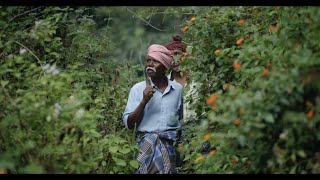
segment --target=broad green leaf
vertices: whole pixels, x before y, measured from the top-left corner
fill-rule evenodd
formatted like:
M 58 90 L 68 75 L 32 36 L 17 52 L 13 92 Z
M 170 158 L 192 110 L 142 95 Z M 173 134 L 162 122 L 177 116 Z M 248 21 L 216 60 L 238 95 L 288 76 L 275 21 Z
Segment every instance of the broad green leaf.
M 4 87 L 9 83 L 9 81 L 3 80 L 1 80 L 1 86 Z
M 116 146 L 111 146 L 113 147 L 109 147 L 109 151 L 112 153 L 115 153 L 120 149 Z
M 117 161 L 114 162 L 119 166 L 125 166 L 128 164 L 123 160 L 118 158 Z
M 301 150 L 297 151 L 297 153 L 300 157 L 305 158 L 306 156 L 306 154 L 304 150 Z
M 122 148 L 118 151 L 121 152 L 123 154 L 127 154 L 131 151 L 130 148 Z
M 129 163 L 133 168 L 137 169 L 139 167 L 139 163 L 135 160 L 131 160 Z
M 102 161 L 102 166 L 106 166 L 106 161 Z
M 270 123 L 274 123 L 274 119 L 272 115 L 273 114 L 268 114 L 265 116 L 265 120 Z

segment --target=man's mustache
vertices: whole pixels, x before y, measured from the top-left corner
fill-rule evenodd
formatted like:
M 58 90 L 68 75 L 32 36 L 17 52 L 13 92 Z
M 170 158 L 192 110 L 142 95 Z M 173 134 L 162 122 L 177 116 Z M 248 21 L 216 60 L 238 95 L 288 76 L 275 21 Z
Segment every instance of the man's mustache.
M 157 70 L 153 67 L 147 67 L 146 70 L 147 72 L 149 69 L 154 71 L 155 73 L 156 71 Z

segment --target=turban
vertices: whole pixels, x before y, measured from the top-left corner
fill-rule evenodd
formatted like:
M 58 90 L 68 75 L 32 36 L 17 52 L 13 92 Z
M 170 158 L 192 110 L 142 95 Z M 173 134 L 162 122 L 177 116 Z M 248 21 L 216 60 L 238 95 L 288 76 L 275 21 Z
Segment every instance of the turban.
M 170 51 L 163 46 L 162 45 L 154 44 L 150 46 L 149 45 L 148 52 L 148 56 L 149 56 L 159 61 L 160 62 L 168 69 L 170 68 L 173 61 L 173 57 Z
M 187 44 L 186 44 L 182 42 L 182 38 L 178 35 L 174 36 L 172 36 L 173 39 L 174 40 L 165 45 L 165 47 L 169 50 L 181 50 L 182 52 L 186 52 Z

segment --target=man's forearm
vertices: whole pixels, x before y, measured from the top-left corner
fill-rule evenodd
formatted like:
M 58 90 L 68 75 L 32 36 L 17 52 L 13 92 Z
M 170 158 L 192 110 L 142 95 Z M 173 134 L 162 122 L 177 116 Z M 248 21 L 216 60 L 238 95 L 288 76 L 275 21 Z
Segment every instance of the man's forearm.
M 127 124 L 128 122 L 128 127 L 129 129 L 133 129 L 136 123 L 138 123 L 142 117 L 142 116 L 146 103 L 145 101 L 142 101 L 138 106 L 133 112 L 129 114 Z

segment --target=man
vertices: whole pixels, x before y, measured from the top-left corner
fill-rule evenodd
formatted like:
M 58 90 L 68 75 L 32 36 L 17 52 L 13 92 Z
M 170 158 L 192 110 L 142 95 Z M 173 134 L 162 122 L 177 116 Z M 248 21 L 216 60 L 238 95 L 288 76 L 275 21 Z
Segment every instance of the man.
M 176 166 L 176 153 L 173 143 L 177 138 L 177 129 L 181 127 L 179 120 L 182 119 L 182 87 L 179 83 L 169 80 L 166 75 L 166 72 L 170 67 L 173 61 L 173 57 L 170 51 L 163 46 L 154 44 L 148 48 L 148 56 L 145 66 L 146 68 L 147 80 L 137 83 L 131 88 L 128 99 L 126 108 L 123 114 L 123 121 L 126 127 L 130 129 L 137 128 L 137 138 L 138 144 L 141 150 L 137 158 L 137 160 L 141 163 L 139 168 L 135 173 L 144 174 L 153 174 L 158 173 L 162 174 L 173 173 L 177 173 Z
M 182 73 L 181 71 L 180 73 L 180 61 L 182 61 L 183 55 L 186 54 L 187 44 L 186 44 L 182 42 L 182 38 L 178 35 L 175 36 L 172 36 L 173 39 L 174 40 L 165 45 L 165 46 L 173 55 L 175 59 L 176 59 L 172 65 L 172 69 L 173 68 L 169 75 L 169 79 L 173 81 L 175 81 L 179 83 L 184 87 L 187 85 L 188 77 L 188 73 L 186 72 Z

